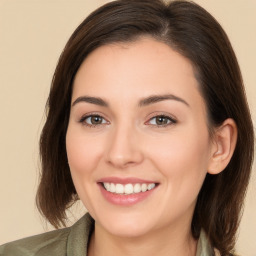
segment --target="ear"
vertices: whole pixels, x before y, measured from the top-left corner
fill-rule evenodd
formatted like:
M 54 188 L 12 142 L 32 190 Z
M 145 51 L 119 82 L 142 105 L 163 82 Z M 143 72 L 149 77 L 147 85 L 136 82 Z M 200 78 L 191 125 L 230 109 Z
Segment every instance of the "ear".
M 237 127 L 235 122 L 233 119 L 229 118 L 224 121 L 223 124 L 214 131 L 213 146 L 212 144 L 211 156 L 208 167 L 208 173 L 211 174 L 217 174 L 223 171 L 226 167 L 230 161 L 235 149 L 237 140 Z

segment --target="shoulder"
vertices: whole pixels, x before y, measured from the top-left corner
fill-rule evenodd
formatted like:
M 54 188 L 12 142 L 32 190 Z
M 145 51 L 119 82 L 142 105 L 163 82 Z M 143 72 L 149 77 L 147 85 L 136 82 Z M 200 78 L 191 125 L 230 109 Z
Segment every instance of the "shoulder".
M 34 236 L 22 239 L 12 242 L 0 246 L 0 256 L 47 256 L 51 255 L 62 256 L 66 255 L 75 256 L 80 256 L 81 252 L 85 252 L 86 251 L 90 233 L 91 233 L 94 227 L 94 222 L 90 215 L 86 214 L 78 221 L 72 226 L 67 228 L 57 230 Z
M 0 256 L 18 256 L 24 255 L 29 256 L 50 255 L 49 252 L 57 252 L 51 255 L 62 255 L 61 252 L 66 253 L 66 245 L 68 236 L 70 232 L 70 228 L 64 228 L 66 229 L 61 229 L 30 237 L 22 239 L 12 242 L 0 246 Z

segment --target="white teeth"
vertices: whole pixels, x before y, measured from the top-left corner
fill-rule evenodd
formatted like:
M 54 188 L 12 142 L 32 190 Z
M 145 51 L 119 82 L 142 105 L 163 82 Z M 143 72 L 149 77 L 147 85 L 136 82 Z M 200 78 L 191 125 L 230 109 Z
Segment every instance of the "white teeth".
M 110 185 L 110 190 L 109 191 L 113 193 L 116 191 L 116 187 L 112 182 Z
M 133 185 L 131 184 L 127 184 L 124 186 L 124 190 L 125 194 L 132 194 L 134 191 Z
M 145 192 L 147 189 L 147 184 L 142 184 L 141 189 L 142 192 Z
M 138 193 L 141 192 L 141 185 L 139 184 L 135 184 L 133 188 L 134 192 L 134 193 Z
M 104 183 L 104 186 L 107 191 L 110 191 L 110 183 Z
M 136 193 L 145 192 L 154 188 L 156 185 L 155 183 L 145 184 L 147 183 L 139 184 L 140 183 L 132 184 L 124 184 L 126 185 L 121 184 L 117 184 L 104 182 L 103 184 L 105 189 L 110 192 L 118 194 L 131 194 Z
M 116 184 L 115 189 L 116 187 L 115 192 L 118 194 L 123 194 L 124 192 L 124 186 L 121 184 Z
M 152 183 L 148 185 L 147 188 L 149 190 L 153 189 L 155 186 L 155 185 L 156 184 Z

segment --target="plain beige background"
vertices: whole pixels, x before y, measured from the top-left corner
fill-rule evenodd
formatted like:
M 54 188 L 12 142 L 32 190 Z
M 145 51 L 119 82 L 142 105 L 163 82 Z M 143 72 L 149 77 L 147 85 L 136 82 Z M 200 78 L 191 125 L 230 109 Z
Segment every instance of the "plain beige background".
M 20 238 L 49 230 L 41 219 L 35 207 L 34 199 L 38 180 L 38 139 L 44 120 L 43 116 L 45 102 L 48 95 L 51 80 L 57 60 L 68 38 L 79 23 L 94 9 L 107 1 L 93 0 L 0 0 L 0 148 L 0 206 L 0 244 Z M 254 120 L 256 120 L 256 64 L 256 0 L 195 0 L 208 10 L 222 25 L 230 38 L 238 58 L 244 78 L 248 99 Z M 256 256 L 256 245 L 255 241 L 256 227 L 256 177 L 254 168 L 254 172 L 248 192 L 245 210 L 241 225 L 237 247 L 237 251 L 244 256 Z M 82 205 L 77 205 L 74 209 L 74 215 L 71 219 L 77 219 L 84 211 Z

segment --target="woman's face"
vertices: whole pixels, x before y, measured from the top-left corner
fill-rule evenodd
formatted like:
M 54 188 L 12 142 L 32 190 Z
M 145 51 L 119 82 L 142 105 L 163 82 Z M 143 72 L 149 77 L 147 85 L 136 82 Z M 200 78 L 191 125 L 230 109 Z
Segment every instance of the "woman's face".
M 72 97 L 72 103 L 69 123 L 66 138 L 66 144 L 69 164 L 74 184 L 80 198 L 96 222 L 97 226 L 114 235 L 131 237 L 143 235 L 162 230 L 189 229 L 198 194 L 207 172 L 212 149 L 212 144 L 208 133 L 205 103 L 199 91 L 199 86 L 194 74 L 191 62 L 165 44 L 149 38 L 144 38 L 132 43 L 118 44 L 102 46 L 91 53 L 82 64 L 75 78 Z

